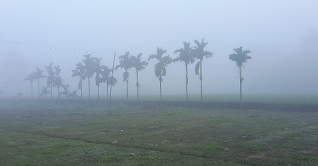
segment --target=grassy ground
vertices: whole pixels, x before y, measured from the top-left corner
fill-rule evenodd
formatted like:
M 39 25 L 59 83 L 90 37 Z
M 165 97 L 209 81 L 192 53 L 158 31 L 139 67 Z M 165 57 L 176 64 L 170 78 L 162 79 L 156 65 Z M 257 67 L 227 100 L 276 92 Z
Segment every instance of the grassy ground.
M 109 111 L 104 103 L 47 101 L 8 100 L 0 102 L 0 165 L 316 165 L 318 158 L 317 152 L 318 148 L 318 112 L 296 112 L 265 110 L 203 109 L 169 107 L 161 109 L 151 105 L 141 108 L 127 108 L 122 105 L 112 107 Z

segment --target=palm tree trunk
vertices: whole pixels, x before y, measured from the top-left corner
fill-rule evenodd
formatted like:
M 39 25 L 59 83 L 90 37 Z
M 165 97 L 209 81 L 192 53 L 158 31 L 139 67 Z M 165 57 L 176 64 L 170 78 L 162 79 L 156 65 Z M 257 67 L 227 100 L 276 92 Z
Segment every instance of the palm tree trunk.
M 109 87 L 106 81 L 107 87 L 107 102 L 109 99 Z
M 127 77 L 126 84 L 126 102 L 128 102 L 128 79 Z M 128 73 L 127 69 L 126 68 L 126 73 Z
M 242 74 L 241 66 L 239 67 L 240 81 L 240 110 L 242 110 L 242 85 L 243 77 L 242 79 L 241 72 Z
M 137 86 L 137 97 L 138 107 L 140 105 L 139 100 L 139 81 L 138 76 L 139 78 L 138 73 L 138 71 L 136 71 L 137 79 L 136 88 Z
M 162 79 L 160 75 L 160 107 L 162 107 Z
M 33 82 L 31 82 L 31 90 L 32 100 L 33 98 Z
M 38 80 L 38 98 L 40 98 L 40 89 L 39 86 L 40 88 L 39 83 L 39 78 Z
M 57 86 L 58 90 L 58 100 L 60 96 L 59 90 L 59 86 Z
M 51 95 L 51 100 L 52 98 L 52 84 L 50 85 Z
M 100 94 L 99 96 L 100 88 L 99 83 L 98 85 L 98 101 L 100 98 Z
M 186 97 L 187 101 L 186 105 L 188 108 L 188 65 L 189 64 L 185 63 L 186 67 Z
M 89 97 L 89 101 L 90 99 L 90 77 L 88 77 L 88 85 Z
M 200 75 L 201 89 L 201 108 L 203 108 L 203 104 L 202 101 L 203 97 L 202 96 L 203 92 L 202 83 L 202 59 L 200 59 Z

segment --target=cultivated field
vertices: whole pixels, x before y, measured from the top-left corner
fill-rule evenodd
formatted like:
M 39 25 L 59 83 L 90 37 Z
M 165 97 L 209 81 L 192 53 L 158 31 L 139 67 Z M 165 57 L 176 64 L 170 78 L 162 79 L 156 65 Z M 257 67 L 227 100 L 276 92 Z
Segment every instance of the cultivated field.
M 3 100 L 0 103 L 0 165 L 115 165 L 316 165 L 318 161 L 318 106 L 315 100 L 301 101 L 297 103 L 289 102 L 274 102 L 266 105 L 267 102 L 247 103 L 244 110 L 233 109 L 238 103 L 228 103 L 216 101 L 205 103 L 205 108 L 199 109 L 195 100 L 188 108 L 180 106 L 185 102 L 164 102 L 164 107 L 160 109 L 154 101 L 142 102 L 139 108 L 133 101 L 127 105 L 123 102 L 115 102 L 109 110 L 107 104 L 101 101 L 61 100 Z

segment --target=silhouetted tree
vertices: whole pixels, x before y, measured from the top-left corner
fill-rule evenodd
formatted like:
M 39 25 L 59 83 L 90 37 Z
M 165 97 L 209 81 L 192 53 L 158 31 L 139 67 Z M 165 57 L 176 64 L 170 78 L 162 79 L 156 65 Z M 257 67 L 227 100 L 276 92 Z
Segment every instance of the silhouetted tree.
M 102 70 L 102 66 L 100 65 L 101 59 L 102 58 L 94 58 L 94 72 L 96 73 L 95 75 L 95 79 L 96 85 L 98 88 L 98 101 L 100 98 L 100 83 L 104 82 L 103 78 L 101 76 Z
M 74 70 L 72 70 L 72 77 L 77 76 L 81 77 L 80 78 L 80 80 L 78 84 L 78 89 L 80 89 L 81 91 L 81 98 L 82 100 L 82 81 L 85 80 L 86 76 L 85 75 L 85 68 L 82 63 L 78 63 L 77 65 L 76 63 L 76 69 Z
M 247 60 L 251 59 L 251 56 L 246 55 L 252 51 L 248 50 L 243 50 L 243 47 L 239 47 L 234 49 L 232 49 L 236 52 L 234 53 L 230 55 L 229 54 L 229 59 L 236 62 L 237 67 L 239 67 L 239 75 L 240 75 L 239 77 L 240 81 L 239 79 L 240 85 L 240 108 L 242 111 L 242 83 L 244 78 L 241 76 L 242 72 L 242 65 L 244 68 L 243 63 L 247 63 Z
M 69 95 L 70 91 L 71 90 L 68 90 L 69 85 L 67 84 L 68 85 L 62 84 L 61 87 L 63 88 L 64 92 L 60 92 L 59 95 L 59 96 L 64 95 L 65 97 L 65 98 Z
M 85 75 L 84 73 L 85 77 L 89 78 L 88 79 L 88 84 L 89 100 L 90 98 L 90 78 L 94 75 L 95 71 L 94 73 L 95 63 L 95 58 L 91 57 L 91 55 L 90 54 L 86 54 L 85 56 L 84 54 L 84 59 L 82 60 L 84 64 L 85 71 Z
M 48 91 L 48 88 L 50 87 L 43 87 L 41 91 L 41 94 L 39 95 L 44 95 L 46 99 L 46 95 L 50 93 L 50 91 Z
M 45 67 L 47 71 L 48 75 L 47 80 L 47 87 L 50 87 L 51 98 L 52 100 L 52 88 L 54 85 L 55 73 L 53 69 L 53 64 L 52 62 L 47 66 Z
M 31 85 L 31 95 L 33 100 L 33 82 L 35 78 L 36 80 L 36 76 L 34 72 L 30 74 L 29 74 L 27 78 L 23 80 L 26 81 L 26 80 L 30 81 Z
M 110 76 L 112 71 L 112 69 L 111 69 L 106 66 L 103 66 L 102 64 L 101 69 L 101 77 L 103 81 L 104 82 L 106 83 L 107 93 L 107 100 L 108 102 L 109 94 L 109 85 L 112 85 L 112 86 L 116 84 L 117 83 L 117 79 L 113 77 L 113 78 Z M 111 83 L 112 81 L 112 84 Z
M 130 55 L 128 54 L 130 54 L 127 50 L 126 53 L 123 55 L 119 56 L 119 65 L 116 66 L 115 69 L 121 68 L 125 70 L 125 72 L 123 74 L 123 82 L 126 82 L 126 101 L 128 101 L 128 86 L 129 80 L 128 82 L 129 76 L 128 68 L 129 69 L 133 67 L 132 64 L 132 60 Z
M 41 69 L 39 68 L 36 68 L 35 75 L 36 80 L 37 78 L 38 84 L 38 97 L 40 97 L 40 84 L 39 80 L 42 78 L 46 78 L 46 77 L 43 73 L 45 72 Z
M 18 92 L 16 95 L 16 97 L 21 98 L 23 94 L 23 93 Z
M 203 38 L 200 43 L 198 40 L 196 40 L 194 41 L 196 45 L 193 50 L 194 55 L 199 61 L 195 66 L 195 73 L 196 75 L 200 75 L 199 80 L 200 78 L 201 88 L 201 108 L 203 107 L 202 100 L 203 89 L 202 80 L 203 79 L 202 74 L 202 62 L 204 58 L 208 58 L 212 57 L 213 53 L 212 53 L 208 51 L 204 50 L 205 46 L 209 43 L 203 41 L 205 40 Z
M 148 62 L 144 61 L 141 60 L 142 53 L 139 53 L 136 57 L 134 56 L 130 57 L 132 58 L 132 64 L 135 69 L 136 73 L 137 80 L 136 84 L 137 90 L 137 96 L 138 106 L 139 104 L 139 89 L 140 85 L 139 80 L 139 71 L 143 70 L 148 64 Z
M 161 105 L 162 100 L 162 81 L 163 81 L 162 77 L 165 76 L 166 76 L 166 68 L 172 61 L 172 59 L 168 56 L 170 55 L 164 56 L 162 55 L 168 51 L 158 47 L 157 49 L 157 53 L 155 54 L 151 54 L 147 60 L 156 59 L 158 63 L 155 66 L 155 76 L 159 78 L 160 90 L 160 107 L 162 104 Z
M 190 47 L 190 43 L 188 42 L 183 42 L 184 46 L 184 48 L 178 49 L 173 52 L 175 53 L 179 53 L 179 56 L 172 61 L 177 62 L 183 62 L 185 64 L 186 74 L 186 93 L 187 107 L 188 105 L 188 66 L 189 64 L 194 62 L 195 60 L 194 54 L 192 53 L 192 49 Z
M 58 94 L 57 92 L 58 95 L 58 99 L 60 95 L 60 93 L 59 89 L 62 84 L 62 79 L 59 75 L 61 70 L 59 66 L 60 65 L 54 67 L 55 70 L 54 75 L 55 73 L 54 78 L 54 86 L 56 86 L 58 90 Z

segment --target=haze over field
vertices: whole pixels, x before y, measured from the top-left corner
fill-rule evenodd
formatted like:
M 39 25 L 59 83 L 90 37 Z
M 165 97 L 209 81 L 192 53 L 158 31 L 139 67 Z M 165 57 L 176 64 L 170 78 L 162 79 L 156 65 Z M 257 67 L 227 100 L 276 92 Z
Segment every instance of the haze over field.
M 184 40 L 194 46 L 194 41 L 203 39 L 209 43 L 205 49 L 214 53 L 213 57 L 203 61 L 203 84 L 204 94 L 223 93 L 239 93 L 239 87 L 238 70 L 234 62 L 229 60 L 229 55 L 234 53 L 233 49 L 241 46 L 246 50 L 251 50 L 250 56 L 252 57 L 243 69 L 243 93 L 250 93 L 318 94 L 318 11 L 318 1 L 278 0 L 223 0 L 216 1 L 204 0 L 196 1 L 172 0 L 151 1 L 141 0 L 93 1 L 31 0 L 0 0 L 0 90 L 5 91 L 1 96 L 13 97 L 17 92 L 23 92 L 27 97 L 31 96 L 30 83 L 23 80 L 38 67 L 44 70 L 50 62 L 61 67 L 61 75 L 64 84 L 70 84 L 70 90 L 77 90 L 78 77 L 71 77 L 72 71 L 82 59 L 84 54 L 90 53 L 94 57 L 102 57 L 102 64 L 111 67 L 114 51 L 119 56 L 128 51 L 133 55 L 143 54 L 142 60 L 146 60 L 150 54 L 156 53 L 156 47 L 163 47 L 172 58 L 178 57 L 173 52 L 177 49 L 182 48 Z M 167 67 L 167 76 L 163 78 L 163 94 L 184 94 L 185 68 L 183 63 L 173 63 Z M 148 67 L 140 73 L 140 95 L 159 95 L 159 82 L 154 73 L 154 67 L 155 61 L 150 61 Z M 200 81 L 194 73 L 194 64 L 190 64 L 189 69 L 189 94 L 200 94 Z M 122 78 L 123 70 L 119 69 L 113 73 L 119 82 L 113 88 L 113 95 L 124 95 L 126 88 Z M 130 95 L 136 95 L 136 83 L 135 70 L 130 69 L 129 90 Z M 91 89 L 93 95 L 97 95 L 97 88 L 92 78 Z M 83 83 L 83 96 L 88 95 L 86 79 Z M 106 93 L 106 85 L 101 83 L 101 94 Z M 41 79 L 41 86 L 46 86 L 46 79 Z M 36 93 L 36 83 L 34 87 Z

